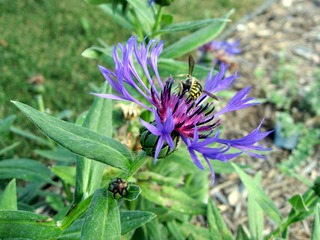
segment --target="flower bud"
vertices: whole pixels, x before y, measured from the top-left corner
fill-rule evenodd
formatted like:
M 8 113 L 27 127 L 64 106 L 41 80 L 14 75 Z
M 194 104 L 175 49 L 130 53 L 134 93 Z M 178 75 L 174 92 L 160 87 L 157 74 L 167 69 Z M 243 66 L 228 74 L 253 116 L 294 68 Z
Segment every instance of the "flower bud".
M 158 140 L 161 137 L 152 134 L 148 129 L 144 128 L 143 128 L 141 132 L 140 139 L 142 150 L 144 150 L 149 156 L 154 157 Z M 174 143 L 174 148 L 172 151 L 169 146 L 165 141 L 162 148 L 158 156 L 158 158 L 164 158 L 168 156 L 174 152 L 179 142 L 180 138 L 179 134 L 175 133 L 177 132 L 172 132 L 171 135 L 172 139 Z M 152 124 L 155 125 L 154 121 Z

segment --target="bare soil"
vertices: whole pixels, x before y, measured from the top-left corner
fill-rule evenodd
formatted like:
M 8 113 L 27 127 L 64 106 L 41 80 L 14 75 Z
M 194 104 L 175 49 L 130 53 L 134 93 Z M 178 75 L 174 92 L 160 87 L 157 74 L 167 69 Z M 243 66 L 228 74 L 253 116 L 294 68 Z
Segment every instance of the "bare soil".
M 266 1 L 266 3 L 254 13 L 248 16 L 233 26 L 232 30 L 224 35 L 224 39 L 240 39 L 242 53 L 235 58 L 238 68 L 239 79 L 234 87 L 240 89 L 252 84 L 250 95 L 260 99 L 266 97 L 265 86 L 269 86 L 268 90 L 273 91 L 272 77 L 279 67 L 281 59 L 281 54 L 285 56 L 285 62 L 292 65 L 297 85 L 298 94 L 309 88 L 312 81 L 316 81 L 315 74 L 320 64 L 320 6 L 319 1 L 303 0 L 288 0 L 274 1 Z M 253 165 L 252 176 L 258 171 L 262 171 L 262 184 L 263 188 L 276 204 L 283 216 L 287 215 L 291 208 L 287 200 L 296 194 L 302 194 L 309 188 L 294 178 L 285 176 L 275 166 L 289 157 L 290 151 L 276 147 L 271 136 L 267 141 L 267 145 L 273 148 L 272 152 L 268 155 L 268 160 L 259 160 L 248 157 L 237 158 L 236 162 Z M 230 229 L 235 232 L 240 224 L 247 225 L 247 211 L 246 202 L 247 192 L 238 177 L 234 175 L 220 176 L 211 193 L 223 214 Z M 262 128 L 263 131 L 274 129 L 275 121 L 275 106 L 268 102 L 257 107 L 253 107 L 245 111 L 238 111 L 229 115 L 227 121 L 224 121 L 227 137 L 237 137 L 241 134 L 246 134 L 255 129 L 262 119 L 265 118 Z M 318 148 L 299 170 L 299 174 L 313 181 L 319 176 L 320 164 L 320 152 Z M 289 232 L 289 239 L 310 239 L 312 230 L 312 216 L 310 218 L 299 223 L 292 225 Z M 264 229 L 266 234 L 271 232 L 275 225 L 266 218 Z M 261 78 L 256 73 L 262 69 L 264 74 Z M 284 90 L 283 98 L 288 97 Z M 282 89 L 273 89 L 278 91 Z

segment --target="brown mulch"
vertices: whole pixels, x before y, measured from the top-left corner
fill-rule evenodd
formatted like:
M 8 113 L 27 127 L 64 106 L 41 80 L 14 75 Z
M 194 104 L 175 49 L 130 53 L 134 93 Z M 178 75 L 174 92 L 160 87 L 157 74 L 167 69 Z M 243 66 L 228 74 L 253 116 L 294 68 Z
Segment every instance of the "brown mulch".
M 300 92 L 308 88 L 312 82 L 316 80 L 314 76 L 315 72 L 320 66 L 320 7 L 315 4 L 319 1 L 303 0 L 283 0 L 281 1 L 268 1 L 252 15 L 234 25 L 233 29 L 224 35 L 224 38 L 239 39 L 243 52 L 236 57 L 239 78 L 235 86 L 237 90 L 252 84 L 250 95 L 260 99 L 266 97 L 264 85 L 272 86 L 271 79 L 273 74 L 279 67 L 280 55 L 284 53 L 286 63 L 293 64 L 296 81 Z M 287 159 L 290 154 L 289 150 L 282 149 L 272 145 L 272 140 L 270 136 L 267 145 L 273 148 L 266 161 L 254 159 L 247 157 L 238 158 L 234 161 L 244 164 L 249 164 L 253 167 L 252 176 L 258 171 L 262 171 L 262 184 L 263 188 L 276 204 L 283 216 L 287 215 L 291 208 L 287 200 L 296 194 L 303 194 L 308 187 L 295 179 L 284 175 L 277 169 L 276 164 Z M 234 174 L 219 177 L 211 193 L 223 214 L 229 228 L 235 233 L 240 224 L 247 225 L 247 216 L 246 199 L 247 193 L 239 178 Z M 274 128 L 275 118 L 275 109 L 272 104 L 266 103 L 254 108 L 230 114 L 225 122 L 225 134 L 232 137 L 247 133 L 253 130 L 264 117 L 265 119 L 262 130 L 266 131 Z M 289 239 L 310 239 L 312 230 L 312 217 L 299 223 L 293 224 L 289 232 Z M 302 175 L 312 181 L 317 178 L 320 167 L 320 155 L 314 154 L 299 170 Z M 264 229 L 266 234 L 270 233 L 275 226 L 272 222 L 266 219 Z M 265 75 L 258 80 L 254 72 L 263 68 Z M 246 226 L 245 231 L 249 232 Z

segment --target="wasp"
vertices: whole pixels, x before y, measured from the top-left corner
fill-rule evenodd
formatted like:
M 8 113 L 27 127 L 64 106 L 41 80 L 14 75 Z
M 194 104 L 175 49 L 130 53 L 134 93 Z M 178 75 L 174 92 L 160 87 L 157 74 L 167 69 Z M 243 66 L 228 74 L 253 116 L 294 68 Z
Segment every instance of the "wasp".
M 199 81 L 194 77 L 192 75 L 194 69 L 195 63 L 194 59 L 190 54 L 189 57 L 189 61 L 188 59 L 189 67 L 189 73 L 187 74 L 187 78 L 179 83 L 179 95 L 181 95 L 186 92 L 189 92 L 190 96 L 193 100 L 196 100 L 198 98 L 204 93 L 212 98 L 216 100 L 218 100 L 218 98 L 216 96 L 205 90 L 203 88 Z

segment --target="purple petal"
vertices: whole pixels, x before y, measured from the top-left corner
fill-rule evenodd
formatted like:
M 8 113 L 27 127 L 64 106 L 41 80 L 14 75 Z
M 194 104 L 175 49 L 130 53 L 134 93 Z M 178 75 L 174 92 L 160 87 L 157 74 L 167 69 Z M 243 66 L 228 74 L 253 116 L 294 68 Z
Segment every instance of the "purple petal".
M 161 133 L 157 127 L 147 122 L 140 118 L 139 121 L 140 119 L 141 124 L 147 128 L 152 134 L 159 136 L 161 135 Z
M 160 152 L 162 148 L 164 143 L 164 140 L 161 136 L 158 141 L 154 157 L 154 163 L 156 163 L 156 161 Z

